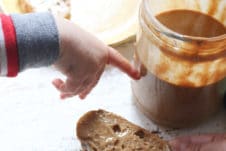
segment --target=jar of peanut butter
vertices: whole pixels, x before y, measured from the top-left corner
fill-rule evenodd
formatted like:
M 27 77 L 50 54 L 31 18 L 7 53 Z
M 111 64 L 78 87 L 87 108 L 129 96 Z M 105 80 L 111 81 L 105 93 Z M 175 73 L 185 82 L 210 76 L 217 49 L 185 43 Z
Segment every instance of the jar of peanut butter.
M 141 111 L 157 124 L 176 128 L 193 126 L 202 122 L 212 116 L 219 111 L 223 103 L 223 97 L 226 90 L 226 15 L 226 0 L 199 0 L 143 0 L 141 5 L 139 17 L 139 30 L 137 36 L 136 48 L 134 60 L 135 64 L 141 68 L 142 78 L 137 81 L 132 81 L 132 89 L 136 100 L 136 104 Z

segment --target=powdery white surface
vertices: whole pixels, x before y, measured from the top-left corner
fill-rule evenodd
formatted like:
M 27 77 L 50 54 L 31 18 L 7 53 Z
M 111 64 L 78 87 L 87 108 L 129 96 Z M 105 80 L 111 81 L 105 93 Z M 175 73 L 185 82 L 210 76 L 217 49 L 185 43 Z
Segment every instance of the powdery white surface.
M 179 135 L 209 132 L 224 132 L 226 129 L 226 113 L 223 111 L 212 119 L 195 128 L 178 130 L 162 128 L 157 126 L 150 121 L 137 110 L 133 102 L 132 92 L 130 86 L 130 79 L 119 71 L 117 69 L 107 68 L 100 81 L 93 91 L 85 100 L 81 101 L 76 97 L 63 101 L 59 99 L 59 94 L 51 84 L 52 79 L 63 76 L 52 68 L 41 68 L 39 69 L 27 70 L 15 78 L 0 78 L 0 150 L 7 151 L 80 151 L 80 144 L 76 137 L 75 130 L 77 120 L 87 111 L 101 108 L 116 113 L 137 124 L 149 130 L 156 130 L 166 139 Z

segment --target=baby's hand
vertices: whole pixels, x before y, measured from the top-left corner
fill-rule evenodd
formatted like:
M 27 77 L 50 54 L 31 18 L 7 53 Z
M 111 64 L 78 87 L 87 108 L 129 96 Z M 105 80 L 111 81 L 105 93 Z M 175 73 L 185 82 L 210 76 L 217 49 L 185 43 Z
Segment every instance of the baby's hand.
M 179 137 L 173 140 L 169 141 L 172 151 L 226 151 L 226 134 L 222 134 L 224 133 L 220 134 L 209 134 L 197 135 L 189 136 Z
M 114 49 L 104 44 L 89 33 L 88 33 L 69 21 L 60 18 L 56 18 L 56 21 L 59 32 L 60 38 L 60 56 L 54 65 L 60 71 L 67 76 L 66 82 L 60 79 L 55 79 L 53 82 L 54 86 L 61 92 L 61 98 L 63 99 L 77 95 L 83 100 L 87 95 L 97 83 L 100 77 L 104 70 L 106 64 L 110 64 L 120 69 L 126 73 L 130 76 L 135 79 L 139 79 L 140 76 L 138 71 L 124 58 Z

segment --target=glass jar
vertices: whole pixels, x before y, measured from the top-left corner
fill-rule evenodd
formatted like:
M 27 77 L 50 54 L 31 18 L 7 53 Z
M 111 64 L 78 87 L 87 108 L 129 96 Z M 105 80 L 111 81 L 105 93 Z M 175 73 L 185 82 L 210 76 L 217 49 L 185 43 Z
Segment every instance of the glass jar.
M 132 89 L 136 100 L 136 104 L 141 111 L 147 115 L 150 119 L 159 124 L 171 127 L 189 127 L 197 124 L 207 119 L 218 111 L 221 107 L 223 103 L 223 98 L 226 88 L 225 78 L 226 74 L 226 0 L 143 0 L 141 5 L 139 17 L 140 26 L 137 36 L 136 48 L 134 60 L 135 64 L 141 68 L 142 78 L 137 81 L 132 81 Z

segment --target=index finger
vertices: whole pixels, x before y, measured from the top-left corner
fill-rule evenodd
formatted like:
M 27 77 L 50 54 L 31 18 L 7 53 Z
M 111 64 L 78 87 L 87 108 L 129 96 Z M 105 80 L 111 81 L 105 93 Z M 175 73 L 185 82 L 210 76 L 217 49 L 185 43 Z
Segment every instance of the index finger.
M 129 75 L 130 77 L 134 79 L 138 79 L 140 78 L 140 74 L 138 70 L 125 58 L 116 50 L 110 47 L 109 46 L 108 57 L 108 64 L 112 65 L 118 68 L 122 71 Z

